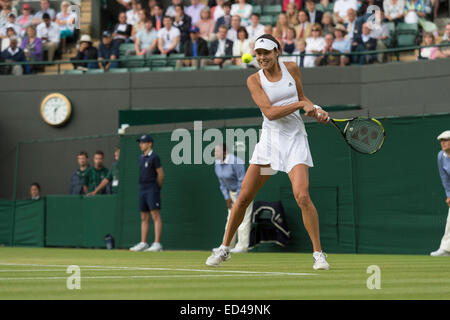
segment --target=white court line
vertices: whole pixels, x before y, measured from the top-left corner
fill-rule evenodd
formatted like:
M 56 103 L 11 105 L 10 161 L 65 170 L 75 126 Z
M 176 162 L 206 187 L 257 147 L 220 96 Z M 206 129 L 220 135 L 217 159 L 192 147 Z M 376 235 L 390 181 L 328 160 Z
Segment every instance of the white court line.
M 319 274 L 307 273 L 298 273 L 276 272 L 252 271 L 223 270 L 197 269 L 191 269 L 169 268 L 154 268 L 138 267 L 116 266 L 86 266 L 78 265 L 80 269 L 85 268 L 99 269 L 112 270 L 137 270 L 160 271 L 178 271 L 195 272 L 218 273 L 223 273 L 244 274 L 249 275 L 253 274 L 258 275 L 276 275 L 299 276 L 315 276 Z M 36 264 L 26 264 L 4 263 L 0 263 L 0 266 L 23 266 L 46 267 L 58 267 L 67 268 L 69 265 L 58 265 Z

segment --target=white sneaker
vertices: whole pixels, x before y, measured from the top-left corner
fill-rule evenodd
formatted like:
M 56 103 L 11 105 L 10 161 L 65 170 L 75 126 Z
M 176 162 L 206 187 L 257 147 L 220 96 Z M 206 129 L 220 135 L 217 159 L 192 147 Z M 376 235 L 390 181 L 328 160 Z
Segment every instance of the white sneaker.
M 147 243 L 143 242 L 142 242 L 138 243 L 138 244 L 134 246 L 129 249 L 131 251 L 137 252 L 139 251 L 143 251 L 149 247 Z
M 435 257 L 442 256 L 450 256 L 450 252 L 447 251 L 442 249 L 439 249 L 435 251 L 430 253 L 430 255 Z
M 159 243 L 154 242 L 148 249 L 144 250 L 146 252 L 157 252 L 162 251 L 162 245 Z
M 232 249 L 231 248 L 230 253 L 246 253 L 249 251 L 246 248 L 236 247 Z
M 214 267 L 218 267 L 223 261 L 228 261 L 231 257 L 229 251 L 226 250 L 222 248 L 214 248 L 212 254 L 208 257 L 206 261 L 206 265 Z
M 313 267 L 314 270 L 329 270 L 330 267 L 326 259 L 327 257 L 327 255 L 325 253 L 321 252 L 314 252 L 313 255 L 314 262 Z

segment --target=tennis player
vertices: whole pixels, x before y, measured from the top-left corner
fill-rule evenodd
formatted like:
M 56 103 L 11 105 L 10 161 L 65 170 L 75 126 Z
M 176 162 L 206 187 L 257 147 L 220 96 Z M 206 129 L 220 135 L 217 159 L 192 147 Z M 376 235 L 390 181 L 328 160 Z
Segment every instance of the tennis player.
M 294 62 L 281 62 L 278 58 L 281 53 L 280 45 L 274 37 L 268 34 L 264 34 L 255 41 L 256 58 L 261 69 L 247 79 L 247 85 L 253 99 L 262 111 L 263 117 L 262 133 L 259 141 L 255 147 L 249 166 L 241 186 L 240 193 L 232 208 L 222 245 L 214 250 L 205 263 L 209 266 L 217 266 L 230 258 L 230 242 L 244 217 L 246 209 L 259 190 L 270 178 L 272 170 L 282 171 L 287 173 L 291 181 L 293 193 L 302 213 L 303 221 L 313 245 L 313 267 L 316 271 L 320 269 L 329 270 L 329 265 L 322 250 L 320 241 L 318 213 L 309 195 L 309 182 L 308 169 L 313 165 L 304 124 L 299 112 L 302 108 L 306 115 L 324 123 L 327 122 L 328 114 L 318 106 L 313 103 L 304 95 L 299 68 Z

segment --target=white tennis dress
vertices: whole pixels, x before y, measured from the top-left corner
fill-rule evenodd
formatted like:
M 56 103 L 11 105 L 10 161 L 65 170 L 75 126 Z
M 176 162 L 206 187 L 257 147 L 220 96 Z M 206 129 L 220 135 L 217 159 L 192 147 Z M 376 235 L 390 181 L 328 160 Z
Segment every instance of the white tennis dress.
M 269 120 L 263 113 L 262 133 L 259 141 L 256 145 L 250 163 L 255 164 L 270 164 L 271 169 L 289 173 L 294 166 L 298 164 L 304 164 L 310 167 L 314 167 L 308 143 L 306 130 L 302 119 L 299 110 L 290 114 L 279 119 L 273 120 Z M 283 62 L 279 62 L 282 73 L 282 79 L 276 82 L 270 82 L 266 77 L 262 69 L 258 72 L 262 88 L 265 92 L 273 106 L 284 106 L 299 101 L 296 83 Z

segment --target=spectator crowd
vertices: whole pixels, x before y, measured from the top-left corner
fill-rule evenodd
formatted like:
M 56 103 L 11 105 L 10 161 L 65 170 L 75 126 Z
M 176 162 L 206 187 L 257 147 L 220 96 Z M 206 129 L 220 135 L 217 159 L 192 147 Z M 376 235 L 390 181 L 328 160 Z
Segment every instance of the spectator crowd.
M 108 29 L 102 32 L 99 47 L 95 46 L 90 35 L 81 35 L 75 60 L 99 60 L 95 62 L 74 63 L 74 68 L 107 70 L 121 66 L 116 60 L 122 56 L 143 56 L 184 54 L 185 59 L 177 61 L 177 67 L 203 65 L 240 65 L 246 67 L 237 57 L 245 53 L 255 54 L 253 48 L 255 39 L 265 33 L 270 33 L 280 42 L 284 60 L 295 60 L 300 67 L 313 67 L 327 65 L 365 64 L 386 61 L 386 54 L 366 54 L 356 55 L 351 53 L 385 49 L 395 47 L 394 30 L 400 25 L 417 26 L 418 33 L 413 43 L 430 46 L 419 51 L 418 60 L 450 57 L 449 47 L 433 47 L 439 35 L 437 27 L 433 22 L 438 13 L 439 0 L 277 0 L 279 10 L 267 15 L 265 7 L 277 7 L 273 1 L 267 0 L 188 0 L 172 0 L 171 5 L 166 8 L 156 0 L 116 0 L 115 5 L 121 9 Z M 66 48 L 66 40 L 74 36 L 73 13 L 69 12 L 70 2 L 63 1 L 58 13 L 51 8 L 48 0 L 40 0 L 40 11 L 32 13 L 28 3 L 22 4 L 20 14 L 16 11 L 13 0 L 0 0 L 1 11 L 0 15 L 1 61 L 32 61 L 53 60 L 58 49 L 64 52 Z M 33 73 L 36 66 L 24 64 L 2 69 L 2 73 Z M 444 31 L 443 43 L 449 43 L 450 27 L 448 23 Z M 121 44 L 130 44 L 125 52 L 120 51 Z M 370 5 L 376 5 L 380 10 L 368 11 Z M 212 59 L 197 59 L 207 55 Z

